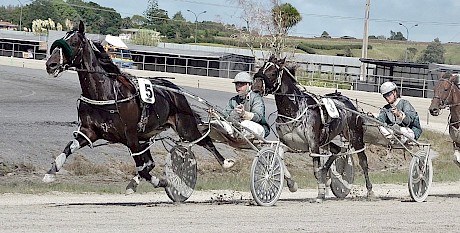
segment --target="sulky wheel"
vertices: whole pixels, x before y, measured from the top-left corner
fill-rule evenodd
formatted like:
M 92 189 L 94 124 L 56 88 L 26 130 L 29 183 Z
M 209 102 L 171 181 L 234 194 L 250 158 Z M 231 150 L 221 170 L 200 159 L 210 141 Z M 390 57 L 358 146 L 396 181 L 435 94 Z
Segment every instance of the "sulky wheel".
M 330 187 L 333 194 L 338 198 L 344 198 L 350 193 L 354 180 L 354 161 L 352 155 L 348 155 L 341 157 L 337 158 L 332 164 L 329 171 L 329 175 L 331 179 Z
M 195 157 L 192 151 L 182 146 L 176 145 L 170 149 L 169 154 L 166 160 L 165 169 L 164 168 L 165 175 L 168 181 L 168 185 L 165 189 L 168 196 L 172 201 L 177 202 L 183 202 L 187 200 L 192 194 L 194 190 L 196 184 L 197 176 L 197 165 Z
M 255 158 L 254 158 L 251 169 L 251 192 L 254 199 L 258 205 L 265 206 L 271 206 L 275 204 L 279 198 L 281 194 L 283 188 L 284 176 L 284 164 L 282 159 L 275 153 L 275 148 L 265 147 L 260 150 Z
M 409 168 L 409 179 L 408 184 L 410 195 L 413 200 L 417 202 L 423 202 L 427 198 L 429 189 L 432 183 L 433 171 L 432 162 L 430 158 L 426 159 L 429 155 L 427 150 L 423 149 L 418 151 L 412 158 Z

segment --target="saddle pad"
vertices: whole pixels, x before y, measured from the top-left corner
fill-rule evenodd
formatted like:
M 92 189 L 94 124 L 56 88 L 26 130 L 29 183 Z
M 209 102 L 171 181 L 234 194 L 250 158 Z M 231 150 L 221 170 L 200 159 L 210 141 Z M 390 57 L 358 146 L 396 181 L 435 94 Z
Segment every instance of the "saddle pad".
M 323 98 L 321 99 L 328 113 L 331 118 L 339 118 L 339 113 L 337 109 L 335 104 L 332 99 L 328 98 Z
M 153 87 L 149 79 L 139 78 L 138 79 L 139 88 L 141 99 L 145 102 L 151 104 L 152 104 L 155 102 L 155 98 L 154 94 Z

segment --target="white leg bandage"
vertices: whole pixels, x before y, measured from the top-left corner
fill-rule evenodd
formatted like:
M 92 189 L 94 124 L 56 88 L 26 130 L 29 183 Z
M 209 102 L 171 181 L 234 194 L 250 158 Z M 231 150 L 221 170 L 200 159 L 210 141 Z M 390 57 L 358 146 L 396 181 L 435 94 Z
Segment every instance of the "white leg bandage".
M 74 139 L 72 142 L 72 144 L 70 146 L 70 152 L 73 153 L 77 150 L 80 149 L 80 145 L 78 140 Z
M 61 169 L 65 162 L 66 158 L 67 157 L 65 153 L 61 153 L 60 155 L 56 157 L 55 162 L 56 168 L 58 172 Z
M 460 151 L 459 150 L 455 150 L 454 155 L 454 159 L 458 162 L 460 163 Z

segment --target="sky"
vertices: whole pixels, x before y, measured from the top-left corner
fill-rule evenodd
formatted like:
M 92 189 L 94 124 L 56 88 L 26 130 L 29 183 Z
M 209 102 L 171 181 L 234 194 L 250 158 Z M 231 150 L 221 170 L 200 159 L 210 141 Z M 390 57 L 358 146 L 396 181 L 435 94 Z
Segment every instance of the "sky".
M 408 32 L 410 41 L 430 42 L 439 37 L 442 43 L 453 42 L 460 42 L 460 22 L 459 18 L 460 0 L 370 0 L 369 35 L 390 37 L 390 31 L 400 32 L 407 38 Z M 365 8 L 366 0 L 281 0 L 282 3 L 290 3 L 299 11 L 303 18 L 301 22 L 291 30 L 290 35 L 306 37 L 320 36 L 325 30 L 333 37 L 350 36 L 363 39 Z M 245 26 L 246 22 L 242 19 L 242 11 L 238 6 L 235 0 L 158 0 L 159 7 L 167 11 L 170 18 L 177 12 L 181 11 L 183 16 L 189 21 L 195 21 L 195 16 L 189 10 L 198 15 L 198 21 L 215 21 L 233 24 L 237 26 Z M 102 6 L 114 8 L 124 17 L 135 15 L 142 15 L 148 5 L 148 0 L 91 0 Z M 19 5 L 19 1 L 25 4 L 31 1 L 19 0 L 1 0 L 0 5 Z M 271 0 L 257 0 L 269 4 Z M 203 10 L 207 13 L 200 14 Z

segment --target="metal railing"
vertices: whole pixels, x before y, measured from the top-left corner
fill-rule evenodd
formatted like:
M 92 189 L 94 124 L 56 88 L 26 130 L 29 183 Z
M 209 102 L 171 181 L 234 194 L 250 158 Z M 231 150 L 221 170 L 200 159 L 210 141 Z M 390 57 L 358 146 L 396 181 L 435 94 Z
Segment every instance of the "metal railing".
M 29 43 L 27 43 L 23 42 L 19 43 L 0 41 L 0 56 L 6 56 L 10 57 L 23 58 L 41 60 L 46 59 L 47 56 L 46 51 L 40 50 L 40 45 Z

